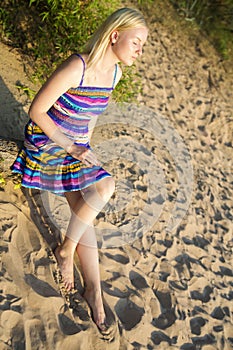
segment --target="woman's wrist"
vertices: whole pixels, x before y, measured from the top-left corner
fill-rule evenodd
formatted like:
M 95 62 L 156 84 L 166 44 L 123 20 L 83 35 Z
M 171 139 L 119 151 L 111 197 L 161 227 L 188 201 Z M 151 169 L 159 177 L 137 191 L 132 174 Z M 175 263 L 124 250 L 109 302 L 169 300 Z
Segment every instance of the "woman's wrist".
M 67 153 L 71 153 L 71 150 L 74 143 L 73 142 L 72 140 L 71 142 L 65 149 Z
M 71 151 L 71 148 L 74 143 L 74 141 L 69 138 L 61 131 L 57 128 L 50 137 L 55 143 L 61 147 L 68 153 Z

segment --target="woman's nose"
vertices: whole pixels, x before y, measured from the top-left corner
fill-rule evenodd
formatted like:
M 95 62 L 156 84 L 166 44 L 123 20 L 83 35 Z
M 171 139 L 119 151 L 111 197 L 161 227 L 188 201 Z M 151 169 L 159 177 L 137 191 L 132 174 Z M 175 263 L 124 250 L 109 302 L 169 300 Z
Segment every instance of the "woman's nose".
M 143 49 L 141 45 L 139 46 L 137 51 L 138 55 L 142 55 L 143 51 Z

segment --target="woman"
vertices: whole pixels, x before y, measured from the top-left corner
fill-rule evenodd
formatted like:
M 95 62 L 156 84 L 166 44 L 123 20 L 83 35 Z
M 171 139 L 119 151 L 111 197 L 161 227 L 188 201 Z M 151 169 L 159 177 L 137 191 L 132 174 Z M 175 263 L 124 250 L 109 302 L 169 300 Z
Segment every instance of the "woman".
M 73 264 L 74 251 L 78 252 L 85 283 L 85 290 L 84 297 L 91 307 L 94 321 L 100 330 L 105 330 L 105 316 L 101 292 L 97 244 L 92 222 L 114 192 L 114 180 L 101 166 L 89 143 L 91 130 L 88 130 L 88 124 L 96 120 L 97 116 L 105 110 L 111 93 L 121 77 L 122 72 L 117 63 L 121 62 L 129 67 L 142 53 L 142 48 L 147 38 L 148 30 L 142 14 L 136 10 L 128 8 L 123 8 L 112 13 L 87 43 L 85 51 L 81 54 L 73 54 L 54 72 L 38 93 L 33 101 L 29 111 L 30 119 L 25 130 L 25 140 L 24 145 L 13 165 L 13 171 L 22 174 L 22 186 L 51 191 L 55 193 L 65 195 L 71 210 L 71 216 L 66 235 L 62 244 L 58 246 L 54 252 L 60 269 L 65 287 L 69 291 L 74 287 Z

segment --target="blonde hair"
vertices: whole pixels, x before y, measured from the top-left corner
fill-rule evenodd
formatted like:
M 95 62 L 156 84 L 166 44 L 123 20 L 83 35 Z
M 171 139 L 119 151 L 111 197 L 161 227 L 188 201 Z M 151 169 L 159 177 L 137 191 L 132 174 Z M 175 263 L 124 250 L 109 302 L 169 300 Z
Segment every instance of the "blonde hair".
M 142 27 L 147 27 L 145 20 L 142 14 L 138 10 L 130 8 L 121 8 L 116 11 L 109 16 L 92 36 L 89 40 L 85 46 L 83 53 L 88 55 L 87 65 L 87 69 L 89 69 L 97 63 L 104 55 L 108 45 L 110 41 L 110 36 L 113 31 L 116 30 L 120 32 L 130 29 Z

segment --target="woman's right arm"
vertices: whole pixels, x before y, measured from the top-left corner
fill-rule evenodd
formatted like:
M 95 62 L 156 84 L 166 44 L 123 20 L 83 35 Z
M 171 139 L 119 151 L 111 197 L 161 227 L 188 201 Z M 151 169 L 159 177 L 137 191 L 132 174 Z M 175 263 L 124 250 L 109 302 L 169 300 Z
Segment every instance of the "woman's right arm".
M 79 57 L 75 55 L 72 55 L 56 70 L 42 87 L 34 99 L 29 110 L 29 115 L 32 121 L 34 121 L 48 137 L 65 150 L 75 158 L 82 161 L 85 165 L 98 165 L 100 164 L 94 153 L 83 146 L 79 146 L 73 143 L 66 135 L 62 133 L 47 113 L 47 112 L 62 94 L 66 92 L 69 88 L 78 86 L 81 80 L 83 71 L 83 63 Z
M 56 70 L 42 87 L 34 99 L 29 110 L 29 115 L 32 121 L 34 121 L 43 131 L 47 136 L 60 146 L 66 150 L 69 150 L 73 142 L 61 132 L 47 113 L 47 112 L 62 94 L 68 90 L 69 88 L 78 86 L 78 85 L 81 80 L 83 69 L 83 64 L 78 56 L 72 55 Z

